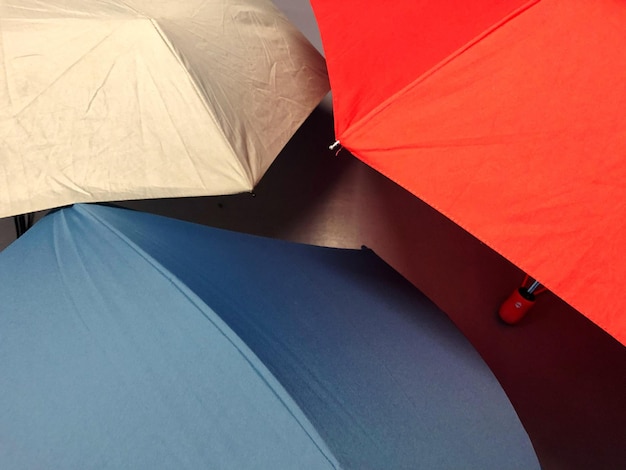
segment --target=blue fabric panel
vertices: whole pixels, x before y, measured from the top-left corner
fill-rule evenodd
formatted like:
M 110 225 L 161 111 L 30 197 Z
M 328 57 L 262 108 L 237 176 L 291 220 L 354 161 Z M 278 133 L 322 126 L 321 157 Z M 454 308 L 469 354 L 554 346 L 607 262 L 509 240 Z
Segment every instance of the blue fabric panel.
M 398 274 L 370 251 L 339 250 L 294 244 L 158 219 L 138 212 L 129 224 L 126 214 L 108 212 L 102 219 L 124 234 L 199 295 L 243 339 L 285 387 L 319 431 L 343 465 L 349 468 L 538 468 L 529 440 L 503 391 L 481 358 L 445 315 Z M 162 240 L 171 240 L 167 249 Z
M 0 304 L 9 308 L 0 315 L 0 386 L 9 392 L 0 404 L 0 454 L 0 468 L 243 468 L 466 469 L 539 468 L 532 446 L 504 392 L 479 356 L 443 313 L 370 251 L 320 248 L 233 233 L 141 213 L 100 206 L 75 206 L 50 215 L 0 255 Z
M 68 209 L 47 217 L 0 256 L 0 469 L 227 469 L 338 468 L 337 463 L 303 415 L 254 355 L 199 299 L 122 239 L 87 215 L 87 210 Z

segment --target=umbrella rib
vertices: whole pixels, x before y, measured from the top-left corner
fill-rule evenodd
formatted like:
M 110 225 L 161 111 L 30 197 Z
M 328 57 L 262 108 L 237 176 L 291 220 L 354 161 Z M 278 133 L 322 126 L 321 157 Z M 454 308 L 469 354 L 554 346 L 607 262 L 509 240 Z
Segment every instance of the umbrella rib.
M 171 125 L 175 130 L 178 136 L 179 140 L 185 151 L 185 155 L 190 163 L 194 167 L 196 174 L 202 185 L 206 188 L 205 184 L 201 177 L 202 171 L 198 168 L 197 164 L 192 157 L 186 142 L 176 125 L 175 120 L 167 106 L 165 105 L 166 101 L 163 96 L 162 92 L 157 85 L 158 81 L 154 77 L 151 71 L 147 71 L 155 87 L 164 106 L 167 116 Z M 143 126 L 141 126 L 142 132 L 143 134 Z M 162 146 L 161 142 L 158 143 Z M 138 115 L 141 116 L 141 113 Z
M 292 398 L 289 403 L 285 398 L 290 396 L 276 376 L 266 367 L 260 359 L 228 325 L 213 309 L 182 282 L 176 275 L 159 264 L 157 260 L 112 225 L 104 220 L 86 205 L 78 206 L 85 216 L 90 218 L 112 233 L 133 250 L 146 262 L 152 266 L 155 270 L 172 284 L 174 288 L 189 300 L 203 317 L 212 324 L 237 351 L 272 392 L 276 399 L 281 403 L 322 455 L 334 469 L 339 469 L 338 462 L 325 449 L 325 442 L 321 435 L 310 432 L 315 428 L 299 405 Z M 207 314 L 207 310 L 214 313 L 217 318 L 213 319 Z M 257 365 L 252 358 L 256 359 Z M 295 411 L 299 411 L 299 416 Z
M 257 167 L 257 172 L 252 171 L 251 163 L 248 157 L 245 159 L 249 166 L 243 165 L 237 153 L 227 137 L 224 130 L 211 110 L 207 103 L 209 91 L 214 98 L 213 103 L 221 112 L 223 107 L 220 100 L 215 98 L 216 96 L 215 90 L 208 90 L 201 89 L 197 82 L 189 75 L 191 83 L 213 122 L 224 138 L 232 152 L 239 165 L 239 173 L 243 172 L 252 189 L 257 182 L 255 179 L 255 174 L 262 174 Z M 180 58 L 175 50 L 168 41 L 167 37 L 156 24 L 155 27 L 164 41 L 172 51 L 180 63 Z M 213 85 L 221 92 L 221 96 L 225 99 L 230 100 L 230 94 L 224 91 L 224 87 L 218 82 Z M 195 38 L 200 42 L 205 42 L 206 38 L 189 28 L 186 32 Z M 227 122 L 229 128 L 233 130 L 235 134 L 240 134 L 235 129 L 231 122 Z M 259 139 L 259 143 L 267 150 L 265 143 L 263 139 Z M 232 74 L 247 75 L 235 69 Z M 247 119 L 247 114 L 243 113 L 240 117 L 242 119 Z M 224 53 L 228 53 L 227 48 L 220 48 Z M 188 71 L 181 61 L 181 65 L 186 72 Z M 262 162 L 257 161 L 258 165 Z M 236 106 L 230 106 L 234 109 Z
M 173 46 L 156 20 L 150 19 L 151 24 L 166 46 L 171 52 L 188 78 L 192 86 L 208 115 L 213 122 L 216 128 L 222 136 L 224 141 L 230 150 L 239 167 L 239 171 L 240 175 L 246 178 L 251 187 L 254 184 L 249 175 L 248 172 L 238 157 L 237 153 L 229 140 L 226 136 L 216 117 L 208 105 L 205 95 L 200 88 L 185 66 L 180 55 Z
M 440 70 L 455 59 L 480 42 L 500 28 L 537 4 L 543 0 L 530 0 L 521 6 L 474 38 L 448 56 L 404 87 L 390 96 L 372 109 L 359 119 L 350 125 L 344 133 L 342 140 L 347 135 L 361 128 L 365 125 L 374 117 L 389 107 L 395 102 L 397 98 L 408 93 Z
M 83 54 L 73 63 L 68 67 L 42 90 L 30 101 L 23 106 L 14 116 L 17 117 L 24 113 L 27 109 L 31 106 L 53 86 L 62 78 L 71 71 L 74 67 L 95 50 L 109 38 L 115 33 L 112 31 L 99 41 L 91 48 Z

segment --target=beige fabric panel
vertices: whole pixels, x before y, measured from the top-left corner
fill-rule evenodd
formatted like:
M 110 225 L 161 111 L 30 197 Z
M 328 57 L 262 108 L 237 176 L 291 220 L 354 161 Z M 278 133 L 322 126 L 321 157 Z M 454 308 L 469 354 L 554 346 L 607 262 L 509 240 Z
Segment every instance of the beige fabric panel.
M 80 202 L 226 194 L 250 191 L 282 148 L 329 89 L 322 57 L 269 2 L 232 1 L 202 2 L 136 2 L 68 1 L 44 2 L 32 1 L 5 1 L 0 19 L 0 59 L 5 73 L 0 74 L 0 217 Z

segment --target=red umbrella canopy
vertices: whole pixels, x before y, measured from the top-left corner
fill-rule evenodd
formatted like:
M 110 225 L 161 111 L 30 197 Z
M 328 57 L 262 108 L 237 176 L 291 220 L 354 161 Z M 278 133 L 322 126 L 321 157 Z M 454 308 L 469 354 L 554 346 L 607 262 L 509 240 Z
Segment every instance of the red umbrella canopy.
M 458 0 L 335 1 L 311 0 L 320 29 L 332 87 L 336 135 L 342 146 L 369 165 L 418 196 L 509 259 L 626 345 L 626 298 L 622 293 L 626 275 L 626 63 L 626 2 L 611 0 L 484 0 L 469 2 Z

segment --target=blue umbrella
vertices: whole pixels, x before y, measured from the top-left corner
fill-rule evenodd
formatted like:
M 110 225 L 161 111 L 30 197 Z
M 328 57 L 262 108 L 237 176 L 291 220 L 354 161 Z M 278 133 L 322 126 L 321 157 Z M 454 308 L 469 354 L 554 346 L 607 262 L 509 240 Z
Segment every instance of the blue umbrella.
M 51 213 L 0 255 L 0 468 L 265 469 L 539 468 L 532 445 L 505 393 L 474 349 L 441 311 L 370 251 L 314 247 L 210 228 L 157 216 L 105 206 L 77 205 Z

